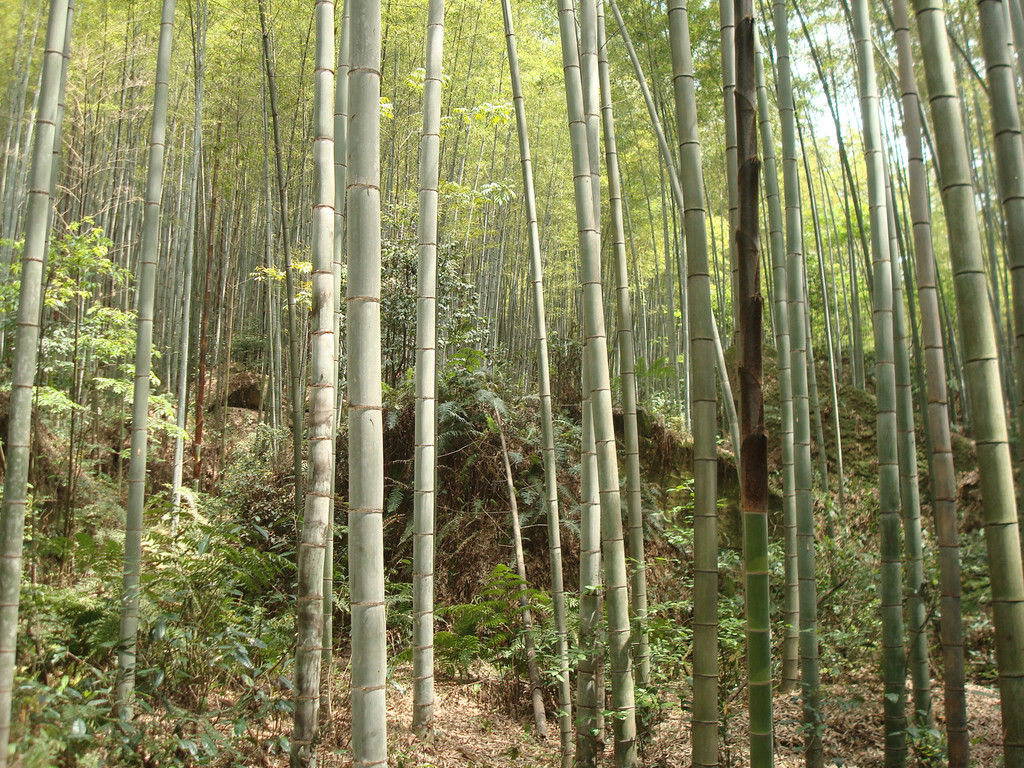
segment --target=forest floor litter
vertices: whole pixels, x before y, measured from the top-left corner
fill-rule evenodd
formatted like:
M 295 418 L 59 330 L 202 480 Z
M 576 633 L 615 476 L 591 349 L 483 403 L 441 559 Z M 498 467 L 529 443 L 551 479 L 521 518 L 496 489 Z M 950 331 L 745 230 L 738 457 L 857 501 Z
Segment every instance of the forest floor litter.
M 558 722 L 549 710 L 548 739 L 535 739 L 525 682 L 487 675 L 485 670 L 465 680 L 437 679 L 434 732 L 428 739 L 418 739 L 411 731 L 412 693 L 410 667 L 398 668 L 388 687 L 389 766 L 396 768 L 502 768 L 560 765 Z M 866 678 L 851 685 L 822 687 L 826 724 L 824 739 L 825 765 L 831 768 L 880 768 L 883 764 L 883 719 L 877 700 L 881 682 Z M 648 768 L 673 768 L 690 764 L 691 754 L 689 713 L 679 705 L 679 696 L 666 693 L 661 698 L 665 709 L 649 741 L 642 746 L 640 764 Z M 1002 757 L 998 690 L 970 683 L 966 690 L 971 742 L 971 765 L 1000 766 Z M 796 768 L 804 764 L 802 750 L 801 707 L 798 693 L 775 694 L 776 768 Z M 345 693 L 335 694 L 335 717 L 321 745 L 322 768 L 351 767 L 349 707 Z M 746 768 L 749 764 L 746 746 L 746 700 L 742 693 L 731 700 L 720 756 L 721 768 Z M 941 683 L 932 688 L 936 731 L 943 730 Z M 614 761 L 609 737 L 603 763 L 610 766 Z M 336 690 L 344 692 L 347 674 Z

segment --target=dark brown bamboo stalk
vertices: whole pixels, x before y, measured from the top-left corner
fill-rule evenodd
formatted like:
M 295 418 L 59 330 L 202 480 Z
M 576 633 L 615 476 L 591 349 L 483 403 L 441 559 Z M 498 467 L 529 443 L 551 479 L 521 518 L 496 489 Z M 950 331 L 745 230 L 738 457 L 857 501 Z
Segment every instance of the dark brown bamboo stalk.
M 752 0 L 735 0 L 736 111 L 738 212 L 735 239 L 738 267 L 737 277 L 740 356 L 739 364 L 741 451 L 741 502 L 744 519 L 744 553 L 747 619 L 747 672 L 750 714 L 750 757 L 753 768 L 766 768 L 772 766 L 772 698 L 767 507 L 768 490 L 767 441 L 764 425 L 762 354 L 763 299 L 760 288 L 759 196 L 760 161 L 757 152 L 757 129 L 755 50 L 755 32 Z

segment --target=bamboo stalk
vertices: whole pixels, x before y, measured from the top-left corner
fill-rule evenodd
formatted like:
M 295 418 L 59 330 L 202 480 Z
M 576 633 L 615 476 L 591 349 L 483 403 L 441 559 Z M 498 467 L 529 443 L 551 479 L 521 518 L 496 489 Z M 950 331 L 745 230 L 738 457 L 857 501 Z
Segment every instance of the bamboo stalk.
M 6 460 L 0 521 L 2 557 L 0 571 L 0 768 L 8 766 L 10 727 L 18 621 L 18 610 L 22 576 L 22 552 L 28 495 L 33 389 L 37 365 L 47 225 L 53 194 L 51 187 L 53 154 L 63 46 L 68 19 L 68 0 L 51 0 L 46 35 L 46 51 L 43 58 L 42 83 L 36 117 L 37 129 L 31 159 L 30 192 L 26 203 L 25 230 L 17 323 L 13 354 Z

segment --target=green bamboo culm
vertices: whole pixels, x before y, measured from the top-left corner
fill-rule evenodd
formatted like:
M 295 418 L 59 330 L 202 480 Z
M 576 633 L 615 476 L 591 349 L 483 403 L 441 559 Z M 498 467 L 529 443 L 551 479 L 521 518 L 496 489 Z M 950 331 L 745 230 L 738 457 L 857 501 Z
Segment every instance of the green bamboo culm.
M 606 683 L 605 678 L 606 625 L 602 624 L 605 596 L 602 551 L 602 519 L 600 503 L 600 483 L 592 391 L 592 373 L 588 365 L 593 348 L 590 339 L 584 331 L 582 377 L 583 433 L 581 463 L 581 528 L 580 585 L 581 597 L 579 642 L 582 656 L 578 674 L 578 704 L 577 759 L 581 768 L 599 765 L 605 742 Z M 580 90 L 580 132 L 584 138 L 583 160 L 578 173 L 588 173 L 590 179 L 588 200 L 592 211 L 591 223 L 596 237 L 600 239 L 600 170 L 597 75 L 596 0 L 580 0 L 578 47 L 573 54 Z
M 598 500 L 599 496 L 591 403 L 588 398 L 582 401 L 582 437 L 580 487 L 580 556 L 579 574 L 580 596 L 578 640 L 580 656 L 577 669 L 576 763 L 582 768 L 593 768 L 597 763 L 598 746 L 596 736 L 601 729 L 604 693 L 599 683 L 599 669 L 604 655 L 600 635 L 600 624 L 603 601 L 603 584 L 601 574 L 601 539 Z M 583 372 L 583 392 L 588 391 L 586 370 Z
M 919 727 L 931 727 L 931 682 L 927 654 L 928 640 L 926 614 L 922 531 L 920 517 L 920 495 L 917 468 L 917 451 L 906 322 L 902 293 L 902 277 L 895 214 L 895 204 L 888 171 L 886 166 L 887 228 L 890 234 L 890 263 L 893 315 L 893 341 L 895 372 L 900 502 L 904 537 L 906 598 L 906 632 L 910 651 L 908 661 L 912 678 L 914 718 Z
M 635 711 L 630 642 L 629 606 L 615 441 L 601 284 L 600 241 L 595 222 L 590 157 L 576 37 L 575 14 L 571 0 L 559 0 L 558 11 L 574 176 L 574 185 L 583 295 L 584 335 L 587 341 L 584 357 L 586 388 L 590 395 L 598 474 L 607 616 L 608 652 L 612 693 L 615 764 L 617 768 L 628 768 L 637 764 Z
M 51 0 L 46 35 L 46 48 L 43 60 L 24 225 L 25 238 L 22 252 L 17 323 L 13 352 L 6 462 L 0 518 L 2 563 L 0 570 L 0 768 L 8 766 L 11 712 L 18 624 L 18 611 L 21 586 L 25 514 L 28 504 L 28 480 L 30 457 L 33 387 L 36 374 L 45 258 L 52 193 L 51 184 L 62 62 L 62 55 L 69 15 L 68 0 Z
M 781 440 L 783 476 L 784 568 L 784 607 L 781 691 L 795 690 L 799 684 L 799 584 L 798 580 L 792 386 L 790 366 L 790 344 L 787 273 L 782 209 L 774 141 L 762 53 L 759 45 L 756 64 L 758 111 L 763 158 L 765 193 L 768 210 L 769 239 L 772 265 L 775 336 L 780 384 L 782 434 Z
M 999 190 L 1003 206 L 1012 289 L 1015 363 L 1018 371 L 1016 412 L 1018 440 L 1024 425 L 1024 142 L 1022 138 L 1021 115 L 1003 11 L 1007 1 L 979 0 L 980 29 L 988 83 Z M 1024 715 L 1020 712 L 1024 699 L 1024 681 L 1020 676 L 1024 659 L 1019 634 L 1005 644 L 1000 680 L 1007 766 L 1024 764 Z M 1007 614 L 1019 616 L 1023 609 L 1009 600 L 1004 608 Z M 1007 712 L 1012 712 L 1012 720 L 1007 722 Z M 1018 449 L 1018 455 L 1024 458 L 1024 450 Z M 1013 16 L 1018 17 L 1020 10 L 1018 6 Z M 993 583 L 993 599 L 995 603 L 995 587 Z M 1018 509 L 1018 527 L 1021 518 Z
M 291 254 L 292 243 L 289 222 L 289 206 L 277 102 L 277 88 L 273 70 L 273 60 L 271 39 L 266 17 L 265 0 L 258 0 L 262 42 L 262 54 L 267 83 L 273 133 L 276 180 L 278 184 L 278 197 L 280 224 L 280 242 L 284 259 L 287 302 L 287 317 L 289 346 L 288 357 L 292 421 L 292 435 L 294 490 L 293 498 L 296 518 L 301 516 L 303 505 L 302 482 L 302 465 L 304 398 L 300 373 L 301 369 L 298 335 L 298 321 L 296 305 L 296 289 Z
M 626 491 L 629 559 L 632 570 L 630 576 L 630 593 L 633 621 L 633 635 L 632 644 L 635 679 L 638 687 L 646 689 L 650 686 L 650 652 L 648 632 L 648 613 L 638 428 L 632 305 L 630 298 L 621 184 L 612 100 L 610 71 L 607 55 L 605 18 L 602 0 L 598 10 L 598 40 L 602 127 L 604 139 L 614 265 L 617 317 L 617 344 L 619 353 L 626 471 Z M 613 0 L 610 5 L 618 18 L 618 12 Z
M 615 0 L 610 0 L 609 5 L 631 62 L 642 93 L 663 163 L 658 172 L 667 171 L 669 188 L 681 218 L 684 210 L 678 176 L 674 169 L 675 163 L 658 114 L 658 110 L 643 73 L 641 65 Z M 680 379 L 684 375 L 679 364 L 678 341 L 673 320 L 669 324 L 668 352 L 675 374 L 670 382 L 675 405 L 680 406 L 684 425 L 689 423 L 690 395 L 687 381 L 684 398 L 680 398 Z M 675 318 L 674 270 L 671 264 L 671 259 L 666 217 L 665 244 L 665 310 L 669 318 Z M 684 312 L 687 300 L 685 285 L 680 285 L 680 297 Z M 680 256 L 685 262 L 685 248 L 680 248 Z M 637 671 L 641 678 L 645 673 L 641 670 Z M 684 331 L 688 322 L 684 316 Z
M 1024 10 L 1021 5 L 1020 0 L 1008 0 L 1005 4 L 1010 21 L 1010 25 L 1012 29 L 1012 36 L 1014 47 L 1018 52 L 1024 50 Z M 1024 82 L 1024 63 L 1018 56 L 1018 75 Z
M 717 434 L 716 345 L 717 326 L 712 312 L 703 173 L 687 5 L 686 0 L 669 0 L 667 11 L 673 74 L 673 91 L 678 135 L 687 258 L 688 308 L 693 377 L 691 419 L 694 444 L 694 598 L 693 737 L 695 766 L 718 766 L 718 634 Z
M 734 0 L 719 0 L 720 40 L 720 50 L 725 128 L 726 179 L 728 198 L 728 224 L 730 233 L 736 232 L 738 209 L 737 170 L 738 164 L 737 153 L 735 102 L 734 94 L 735 84 L 735 11 Z M 739 324 L 739 306 L 737 298 L 738 263 L 735 237 L 729 236 L 729 264 L 731 272 L 732 335 L 737 336 Z M 740 444 L 736 441 L 733 448 L 737 457 L 740 453 Z
M 352 659 L 351 666 L 352 753 L 355 768 L 386 765 L 387 757 L 385 680 L 387 670 L 383 546 L 383 449 L 381 339 L 380 326 L 381 230 L 379 154 L 381 17 L 379 0 L 351 0 L 350 33 L 347 236 L 348 270 L 346 327 L 348 359 L 347 375 L 350 473 L 348 521 Z
M 1004 760 L 1007 768 L 1024 767 L 1024 644 L 1024 586 L 1011 457 L 1008 443 L 1004 401 L 1000 378 L 995 323 L 989 300 L 968 154 L 941 0 L 913 0 L 923 57 L 930 63 L 925 70 L 946 218 L 957 305 L 962 327 L 965 355 L 964 365 L 980 470 L 994 622 L 996 633 L 996 654 L 1004 737 Z
M 609 5 L 612 10 L 642 93 L 660 151 L 664 169 L 668 178 L 670 192 L 680 215 L 685 220 L 690 212 L 684 200 L 683 183 L 677 170 L 674 155 L 670 150 L 658 113 L 658 108 L 647 84 L 637 55 L 615 0 L 610 0 Z M 726 418 L 734 446 L 739 446 L 739 426 L 726 364 L 716 325 L 713 335 L 713 343 L 715 350 L 715 362 L 721 381 Z M 690 322 L 688 292 L 688 286 L 684 295 L 686 315 L 684 326 L 688 331 Z M 679 248 L 684 264 L 688 262 L 687 248 Z M 703 211 L 704 199 L 702 195 L 696 209 Z M 686 401 L 692 403 L 692 394 L 688 385 Z M 676 82 L 685 81 L 688 77 L 676 76 Z M 672 314 L 672 305 L 670 301 L 667 308 Z M 688 140 L 681 143 L 689 146 L 692 142 Z M 684 415 L 689 424 L 689 413 Z M 692 79 L 692 65 L 689 79 Z
M 783 156 L 783 185 L 785 208 L 785 231 L 790 344 L 790 368 L 793 403 L 794 476 L 796 523 L 799 617 L 800 673 L 805 731 L 805 755 L 808 768 L 821 768 L 823 761 L 821 737 L 823 722 L 819 690 L 819 654 L 817 632 L 817 605 L 815 563 L 815 546 L 810 443 L 810 411 L 808 393 L 805 290 L 806 276 L 802 237 L 802 217 L 797 154 L 797 136 L 789 48 L 788 20 L 785 0 L 774 0 L 773 18 L 777 56 L 777 85 Z
M 271 368 L 271 385 L 269 389 L 271 395 L 270 422 L 275 427 L 280 427 L 284 423 L 281 393 L 281 383 L 283 374 L 281 346 L 280 303 L 279 291 L 273 280 L 266 280 L 266 298 L 269 314 L 269 352 Z M 264 265 L 268 272 L 276 265 L 273 253 L 273 213 L 269 150 L 270 145 L 269 112 L 266 80 L 261 85 L 264 178 L 265 191 L 264 196 L 265 217 L 264 222 Z M 275 436 L 272 443 L 276 446 L 278 441 Z
M 827 220 L 827 212 L 819 220 L 819 210 L 815 194 L 815 186 L 802 129 L 798 120 L 798 137 L 807 185 L 810 215 L 814 231 L 814 240 L 817 256 L 824 320 L 829 378 L 829 393 L 833 408 L 834 445 L 837 458 L 838 481 L 837 485 L 839 515 L 843 512 L 844 498 L 842 459 L 842 438 L 839 417 L 840 411 L 837 384 L 835 346 L 824 260 L 825 249 L 821 232 Z M 805 312 L 811 409 L 815 415 L 815 423 L 818 455 L 821 466 L 821 493 L 827 499 L 831 498 L 828 476 L 828 458 L 824 433 L 812 339 L 810 312 Z M 826 514 L 826 533 L 830 536 L 835 536 L 834 513 L 830 508 Z M 805 283 L 805 305 L 809 307 L 809 283 Z
M 577 726 L 576 761 L 581 768 L 592 768 L 597 765 L 600 753 L 603 749 L 605 688 L 603 675 L 604 649 L 601 621 L 603 609 L 604 591 L 601 562 L 601 520 L 599 504 L 599 486 L 589 371 L 585 362 L 588 358 L 588 340 L 584 339 L 583 347 L 582 392 L 582 418 L 580 523 L 581 529 L 579 579 L 580 588 L 579 639 L 580 658 L 577 673 Z M 591 169 L 588 155 L 588 175 Z
M 1017 373 L 1017 400 L 1015 404 L 1018 435 L 1024 427 L 1024 143 L 1022 139 L 1021 116 L 1012 61 L 1012 51 L 1008 45 L 1004 13 L 1008 0 L 979 0 L 980 31 L 988 84 L 997 175 L 1006 229 L 1006 254 L 1010 263 L 1014 337 L 1014 361 Z M 1024 458 L 1024 450 L 1018 446 L 1018 462 Z
M 738 267 L 739 364 L 741 444 L 741 503 L 743 512 L 744 568 L 746 611 L 747 683 L 749 696 L 750 768 L 771 768 L 773 760 L 772 688 L 768 540 L 768 490 L 767 437 L 764 426 L 762 339 L 764 302 L 760 289 L 760 240 L 759 227 L 760 165 L 757 153 L 757 129 L 755 47 L 755 31 L 752 0 L 735 0 L 735 43 L 736 69 L 735 104 L 737 148 L 737 179 L 738 209 L 735 236 Z
M 903 107 L 904 133 L 908 151 L 908 173 L 918 296 L 921 314 L 932 457 L 930 477 L 932 502 L 939 553 L 940 627 L 943 661 L 945 726 L 947 738 L 947 757 L 949 768 L 967 768 L 969 756 L 961 602 L 961 571 L 958 541 L 959 528 L 957 519 L 955 470 L 953 462 L 946 378 L 946 367 L 939 310 L 936 267 L 932 245 L 930 200 L 921 138 L 922 128 L 919 97 L 911 52 L 910 26 L 906 0 L 893 0 L 893 15 Z
M 294 726 L 289 760 L 292 768 L 316 768 L 316 733 L 318 722 L 324 631 L 323 616 L 325 609 L 324 578 L 325 551 L 330 525 L 330 507 L 334 469 L 335 383 L 336 371 L 334 327 L 335 323 L 334 262 L 335 191 L 334 158 L 334 0 L 316 0 L 314 8 L 315 42 L 313 85 L 313 143 L 312 272 L 310 322 L 311 326 L 308 447 L 309 478 L 305 491 L 305 505 L 298 545 L 297 641 L 296 645 Z
M 67 8 L 67 18 L 65 24 L 60 73 L 58 84 L 58 99 L 56 111 L 56 122 L 53 135 L 53 160 L 51 167 L 49 194 L 53 204 L 49 207 L 46 231 L 47 237 L 47 253 L 53 232 L 52 228 L 56 212 L 56 189 L 60 171 L 60 157 L 62 153 L 62 140 L 68 70 L 71 57 L 71 47 L 76 10 L 75 5 L 75 0 L 69 0 Z M 44 274 L 45 272 L 45 257 L 44 259 Z
M 552 588 L 552 598 L 559 669 L 558 688 L 559 724 L 563 768 L 570 768 L 573 752 L 572 708 L 567 633 L 567 622 L 563 581 L 556 461 L 547 339 L 547 327 L 543 288 L 543 268 L 525 104 L 523 97 L 510 0 L 502 0 L 503 19 L 519 145 L 530 255 L 531 293 L 538 372 L 538 388 L 541 407 L 542 454 L 544 469 L 545 503 Z M 624 359 L 623 378 L 625 383 L 626 372 Z
M 896 402 L 896 378 L 893 348 L 893 293 L 890 262 L 890 247 L 877 89 L 867 0 L 854 0 L 852 7 L 853 26 L 856 45 L 867 177 L 873 286 L 872 309 L 875 348 L 879 490 L 879 531 L 881 566 L 880 587 L 882 630 L 882 666 L 884 689 L 883 706 L 885 714 L 885 764 L 887 768 L 898 768 L 906 762 L 905 666 L 902 591 L 900 488 Z
M 344 253 L 347 164 L 346 152 L 347 138 L 348 64 L 348 30 L 349 24 L 347 8 L 343 8 L 338 47 L 338 62 L 335 74 L 333 125 L 334 135 L 334 194 L 333 275 L 335 310 L 333 326 L 335 361 L 332 378 L 335 390 L 334 422 L 332 432 L 336 455 L 342 413 L 343 389 L 340 385 L 340 362 L 342 358 L 341 334 L 343 317 L 342 306 L 342 272 Z M 324 719 L 329 721 L 332 716 L 331 679 L 330 674 L 334 642 L 333 633 L 334 581 L 334 541 L 336 529 L 336 473 L 332 473 L 329 514 L 324 556 L 323 591 L 324 599 L 323 622 L 323 671 L 321 680 L 323 691 Z
M 137 331 L 125 537 L 124 562 L 121 594 L 116 701 L 117 714 L 123 720 L 131 720 L 133 707 L 139 610 L 142 529 L 145 498 L 148 421 L 156 275 L 159 252 L 160 223 L 169 85 L 175 6 L 175 0 L 164 0 L 162 10 L 144 207 L 142 236 L 139 259 Z
M 438 192 L 444 8 L 444 0 L 430 0 L 428 7 L 426 62 L 423 96 L 423 127 L 420 139 L 416 341 L 415 392 L 414 518 L 413 523 L 413 731 L 421 738 L 432 730 L 435 700 L 433 650 L 434 620 L 434 523 L 436 504 L 436 361 Z
M 183 227 L 185 234 L 184 273 L 182 279 L 182 295 L 180 342 L 176 399 L 176 425 L 179 433 L 175 436 L 171 492 L 173 509 L 172 516 L 172 531 L 176 526 L 181 499 L 180 491 L 183 479 L 185 430 L 187 423 L 189 350 L 190 340 L 192 286 L 195 243 L 196 239 L 194 235 L 198 203 L 198 185 L 202 148 L 202 128 L 205 76 L 205 48 L 208 23 L 208 5 L 204 2 L 196 9 L 197 25 L 194 46 L 194 76 L 195 82 L 194 99 L 194 118 L 192 136 L 192 154 L 190 172 L 190 184 Z

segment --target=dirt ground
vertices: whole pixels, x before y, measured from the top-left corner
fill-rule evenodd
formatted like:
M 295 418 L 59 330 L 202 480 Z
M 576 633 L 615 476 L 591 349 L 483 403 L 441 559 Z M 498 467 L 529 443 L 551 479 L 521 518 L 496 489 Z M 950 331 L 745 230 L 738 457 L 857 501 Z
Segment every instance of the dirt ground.
M 388 690 L 389 766 L 396 768 L 494 768 L 559 765 L 557 722 L 549 716 L 550 735 L 546 741 L 536 739 L 524 689 L 506 680 L 479 675 L 468 681 L 438 680 L 436 691 L 435 729 L 432 738 L 421 741 L 411 733 L 412 692 L 407 668 L 398 672 Z M 826 766 L 840 768 L 880 768 L 883 764 L 881 697 L 877 684 L 869 680 L 854 686 L 824 688 L 823 703 L 827 723 L 824 738 Z M 972 685 L 967 690 L 971 733 L 971 764 L 985 768 L 1001 767 L 999 696 L 995 689 Z M 689 716 L 667 696 L 663 719 L 656 727 L 651 739 L 642 749 L 641 764 L 653 768 L 673 768 L 690 764 Z M 800 725 L 801 711 L 798 695 L 776 695 L 774 711 L 776 726 L 776 767 L 783 768 L 802 766 Z M 322 768 L 346 768 L 352 765 L 349 749 L 350 738 L 346 696 L 338 695 L 334 724 L 321 746 Z M 746 723 L 745 701 L 741 695 L 732 702 L 733 713 L 727 720 L 720 759 L 722 768 L 743 768 L 749 764 L 744 744 Z M 934 688 L 935 729 L 942 730 L 942 685 Z M 610 745 L 603 764 L 613 764 Z

